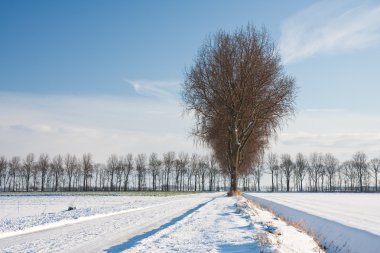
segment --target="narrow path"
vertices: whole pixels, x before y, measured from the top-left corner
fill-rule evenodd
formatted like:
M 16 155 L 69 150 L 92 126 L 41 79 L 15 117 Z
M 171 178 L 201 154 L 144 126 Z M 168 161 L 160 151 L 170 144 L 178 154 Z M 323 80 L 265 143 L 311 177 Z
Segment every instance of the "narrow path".
M 189 215 L 191 210 L 196 211 L 194 209 L 218 196 L 223 196 L 218 192 L 217 194 L 205 194 L 192 198 L 181 199 L 157 206 L 133 212 L 110 216 L 55 228 L 36 232 L 23 235 L 0 239 L 0 252 L 101 252 L 108 249 L 111 252 L 117 252 L 115 245 L 121 245 L 130 239 L 142 234 L 158 228 L 164 224 L 173 224 L 176 217 L 180 217 L 185 214 Z
M 183 219 L 164 229 L 150 236 L 145 238 L 123 252 L 201 252 L 254 252 L 260 252 L 258 242 L 255 238 L 255 230 L 249 219 L 242 213 L 237 212 L 236 202 L 236 198 L 232 198 L 222 197 L 208 203 L 199 208 Z
M 118 245 L 113 246 L 110 248 L 105 250 L 110 253 L 116 253 L 124 251 L 133 247 L 143 240 L 144 239 L 154 235 L 159 232 L 175 224 L 205 205 L 211 201 L 213 201 L 215 198 L 203 203 L 202 203 L 195 207 L 189 210 L 183 214 L 177 217 L 173 218 L 173 219 L 157 228 L 150 230 L 151 227 L 152 229 L 155 225 L 156 224 L 152 224 L 151 226 L 144 227 L 142 231 L 147 231 L 135 236 L 135 237 L 129 239 L 129 240 Z M 157 224 L 161 223 L 161 222 L 166 219 L 161 219 L 160 221 L 155 223 Z

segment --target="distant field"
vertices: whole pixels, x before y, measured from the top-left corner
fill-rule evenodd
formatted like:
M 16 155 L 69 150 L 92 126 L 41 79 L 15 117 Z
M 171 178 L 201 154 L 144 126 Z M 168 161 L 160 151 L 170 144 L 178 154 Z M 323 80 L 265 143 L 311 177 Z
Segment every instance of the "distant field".
M 168 196 L 185 195 L 194 194 L 198 194 L 202 192 L 182 192 L 172 191 L 168 192 L 154 191 L 128 191 L 124 192 L 98 191 L 74 192 L 39 192 L 0 192 L 0 196 L 161 196 L 163 197 Z
M 372 193 L 249 193 L 244 195 L 257 203 L 272 210 L 278 215 L 297 224 L 300 224 L 319 238 L 323 245 L 330 249 L 334 248 L 340 249 L 332 252 L 380 252 L 380 194 Z
M 27 192 L 14 192 L 10 193 L 4 193 L 0 194 L 0 204 L 1 208 L 0 217 L 0 232 L 21 229 L 25 227 L 39 225 L 67 219 L 74 219 L 84 216 L 90 216 L 98 214 L 112 213 L 166 203 L 180 199 L 188 199 L 194 198 L 193 192 Z M 68 208 L 74 208 L 76 209 L 67 213 Z M 208 196 L 206 192 L 198 196 Z

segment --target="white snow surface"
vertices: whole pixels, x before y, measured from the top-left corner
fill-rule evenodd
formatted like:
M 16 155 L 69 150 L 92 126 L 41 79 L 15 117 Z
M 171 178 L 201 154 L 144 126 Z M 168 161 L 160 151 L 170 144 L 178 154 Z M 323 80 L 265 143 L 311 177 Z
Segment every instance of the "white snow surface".
M 150 207 L 179 199 L 193 197 L 187 196 L 152 197 L 150 196 L 93 196 L 83 195 L 61 196 L 0 196 L 0 204 L 1 208 L 0 217 L 0 239 L 12 235 L 27 233 L 50 228 L 79 222 L 91 219 L 107 216 L 114 215 Z M 68 207 L 75 207 L 75 210 L 68 211 Z
M 380 252 L 380 194 L 352 193 L 249 193 L 244 195 L 253 200 L 261 205 L 274 211 L 277 215 L 293 222 L 299 223 L 301 226 L 316 236 L 328 252 L 361 252 L 376 253 Z
M 179 252 L 277 252 L 290 253 L 301 252 L 305 253 L 312 252 L 323 252 L 311 237 L 278 219 L 274 215 L 267 211 L 259 209 L 254 206 L 245 199 L 241 197 L 235 198 L 219 197 L 203 206 L 182 220 L 167 228 L 141 241 L 135 246 L 123 252 L 166 252 L 169 250 Z
M 35 196 L 22 197 L 16 196 L 0 199 L 2 205 L 0 239 L 0 252 L 108 252 L 112 253 L 121 252 L 282 252 L 286 253 L 295 252 L 322 252 L 311 237 L 278 219 L 271 213 L 258 208 L 244 198 L 240 197 L 225 197 L 225 193 L 206 193 L 167 197 L 125 196 Z M 78 209 L 71 211 L 65 211 L 67 207 L 75 205 Z

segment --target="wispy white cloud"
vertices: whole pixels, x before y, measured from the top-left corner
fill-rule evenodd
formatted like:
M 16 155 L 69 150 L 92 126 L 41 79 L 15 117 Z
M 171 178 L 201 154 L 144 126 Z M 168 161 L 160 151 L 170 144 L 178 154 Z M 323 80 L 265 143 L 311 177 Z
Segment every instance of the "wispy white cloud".
M 355 151 L 362 151 L 373 157 L 380 157 L 380 132 L 378 128 L 380 121 L 379 115 L 373 114 L 356 113 L 350 111 L 337 109 L 319 110 L 314 109 L 312 110 L 301 110 L 295 122 L 290 123 L 287 129 L 279 135 L 277 143 L 273 142 L 273 150 L 280 153 L 285 152 L 294 155 L 299 152 L 307 154 L 314 152 L 320 152 L 325 153 L 330 152 L 338 156 L 341 160 L 350 158 Z
M 172 150 L 190 152 L 204 152 L 204 149 L 195 146 L 192 139 L 187 137 L 191 126 L 191 119 L 182 117 L 179 102 L 174 100 L 166 101 L 141 98 L 109 97 L 34 95 L 7 93 L 0 93 L 0 154 L 9 157 L 15 155 L 25 156 L 29 152 L 39 153 L 46 152 L 52 155 L 70 153 L 80 155 L 87 151 L 93 153 L 96 160 L 100 162 L 105 162 L 108 156 L 113 153 L 122 155 L 129 152 L 136 153 L 164 152 Z
M 0 155 L 12 156 L 17 155 L 25 156 L 29 152 L 39 153 L 44 152 L 54 155 L 59 153 L 64 154 L 68 152 L 80 155 L 85 152 L 92 152 L 97 161 L 104 162 L 111 153 L 121 154 L 130 152 L 135 153 L 165 152 L 170 150 L 190 152 L 208 152 L 205 148 L 195 146 L 192 138 L 189 138 L 189 131 L 192 125 L 191 118 L 185 118 L 181 117 L 182 110 L 177 100 L 156 100 L 142 98 L 108 97 L 89 97 L 81 96 L 25 95 L 0 92 Z M 357 113 L 331 108 L 333 109 L 313 109 L 300 111 L 295 120 L 289 124 L 279 136 L 277 142 L 273 144 L 273 151 L 280 153 L 287 152 L 293 154 L 300 152 L 308 154 L 315 151 L 320 152 L 332 152 L 342 159 L 349 157 L 356 151 L 361 150 L 372 156 L 380 156 L 380 134 L 378 126 L 380 125 L 380 115 Z
M 138 94 L 146 96 L 150 96 L 162 99 L 172 99 L 178 96 L 179 91 L 180 87 L 180 82 L 178 81 L 163 81 L 141 80 L 132 80 L 124 79 L 127 83 L 131 84 L 134 89 Z
M 327 53 L 334 53 L 370 47 L 375 45 L 380 42 L 380 4 L 369 1 L 335 1 L 323 0 L 316 3 L 290 17 L 283 22 L 281 30 L 280 49 L 283 59 L 285 63 L 297 62 L 315 55 Z

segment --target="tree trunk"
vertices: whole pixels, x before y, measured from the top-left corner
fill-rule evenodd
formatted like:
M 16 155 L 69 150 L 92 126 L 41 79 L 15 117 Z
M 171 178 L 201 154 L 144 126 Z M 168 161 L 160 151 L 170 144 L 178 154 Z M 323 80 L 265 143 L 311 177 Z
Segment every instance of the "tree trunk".
M 274 171 L 272 170 L 271 176 L 271 180 L 272 186 L 271 191 L 274 192 Z
M 237 191 L 237 168 L 235 167 L 233 168 L 232 169 L 230 174 L 231 178 L 231 183 L 230 192 L 232 193 Z
M 290 179 L 288 176 L 286 179 L 286 184 L 287 190 L 285 191 L 289 192 L 290 186 Z

